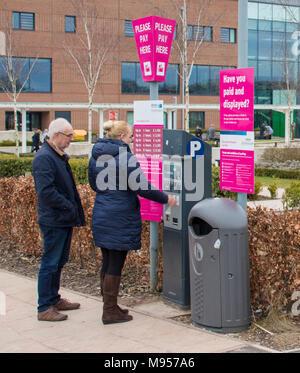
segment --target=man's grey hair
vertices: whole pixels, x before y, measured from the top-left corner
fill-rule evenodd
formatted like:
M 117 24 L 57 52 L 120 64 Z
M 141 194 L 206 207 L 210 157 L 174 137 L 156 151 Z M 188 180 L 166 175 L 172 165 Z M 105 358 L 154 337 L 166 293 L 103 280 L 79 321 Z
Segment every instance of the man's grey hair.
M 71 124 L 65 119 L 63 118 L 57 118 L 50 123 L 48 131 L 48 135 L 50 139 L 52 139 L 55 133 L 62 132 L 63 132 L 68 128 L 72 128 Z

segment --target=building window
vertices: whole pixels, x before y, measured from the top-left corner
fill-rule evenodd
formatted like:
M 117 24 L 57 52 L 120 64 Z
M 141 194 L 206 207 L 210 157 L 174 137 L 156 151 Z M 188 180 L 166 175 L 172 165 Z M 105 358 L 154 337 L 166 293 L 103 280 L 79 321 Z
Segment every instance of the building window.
M 41 129 L 42 117 L 42 112 L 26 112 L 26 128 L 28 131 L 32 131 L 34 129 Z M 11 130 L 15 129 L 14 116 L 14 112 L 10 111 L 6 111 L 5 114 L 5 129 L 7 130 Z M 18 110 L 17 115 L 18 132 L 22 130 L 22 116 L 20 112 Z
M 13 75 L 17 85 L 17 91 L 19 91 L 24 83 L 25 82 L 22 92 L 45 93 L 50 93 L 52 90 L 52 72 L 51 59 L 47 59 L 21 58 L 12 58 Z M 6 72 L 7 70 L 7 65 L 9 61 L 4 57 L 0 57 L 0 91 L 12 91 L 12 87 Z M 30 75 L 29 73 L 31 68 L 32 68 Z
M 221 42 L 226 43 L 236 43 L 236 29 L 226 28 L 221 28 Z
M 189 83 L 189 87 L 190 95 L 219 96 L 219 76 L 220 70 L 227 69 L 231 69 L 236 67 L 230 66 L 211 66 L 199 65 L 195 65 L 194 64 Z
M 65 32 L 68 33 L 75 33 L 76 31 L 76 17 L 74 16 L 65 16 Z
M 71 122 L 71 111 L 55 111 L 55 119 L 59 118 L 63 118 L 67 120 L 70 124 Z
M 189 114 L 189 128 L 191 129 L 195 129 L 198 124 L 200 128 L 205 128 L 205 113 L 201 111 L 190 111 Z
M 207 42 L 211 42 L 213 38 L 213 34 L 212 27 L 208 26 L 204 26 L 188 25 L 188 34 L 187 39 L 190 40 L 202 40 Z
M 130 37 L 134 37 L 134 32 L 132 24 L 132 21 L 130 20 L 125 20 L 124 23 L 124 32 L 125 36 Z
M 140 64 L 136 62 L 122 62 L 122 94 L 149 94 L 149 84 L 143 81 L 142 72 L 141 74 Z M 179 78 L 176 69 L 179 69 L 179 66 L 174 64 L 169 64 L 167 70 L 166 77 L 164 82 L 159 83 L 159 94 L 179 94 Z
M 12 13 L 13 19 L 13 29 L 28 30 L 34 30 L 35 28 L 35 17 L 34 13 L 20 12 L 14 12 Z

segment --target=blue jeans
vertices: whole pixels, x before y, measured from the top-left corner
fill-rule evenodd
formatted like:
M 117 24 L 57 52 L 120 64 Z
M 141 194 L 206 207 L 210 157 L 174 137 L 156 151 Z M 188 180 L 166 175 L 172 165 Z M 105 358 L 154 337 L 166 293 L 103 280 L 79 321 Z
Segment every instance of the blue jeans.
M 62 268 L 68 261 L 72 235 L 73 227 L 67 227 L 61 228 L 45 226 L 40 224 L 40 228 L 43 234 L 44 251 L 42 256 L 38 279 L 38 313 L 47 310 L 50 306 L 55 304 L 60 300 L 60 296 L 58 293 L 60 286 L 60 280 Z

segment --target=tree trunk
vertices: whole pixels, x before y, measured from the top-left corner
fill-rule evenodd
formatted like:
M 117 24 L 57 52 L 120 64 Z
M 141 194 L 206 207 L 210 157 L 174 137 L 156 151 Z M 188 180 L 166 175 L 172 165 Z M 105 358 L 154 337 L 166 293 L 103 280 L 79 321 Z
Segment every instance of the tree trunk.
M 92 142 L 92 101 L 91 97 L 89 97 L 89 101 L 88 114 L 88 143 L 91 144 Z
M 17 158 L 18 156 L 19 158 L 19 138 L 18 127 L 17 114 L 17 110 L 16 103 L 14 103 L 14 118 L 15 134 L 16 151 Z

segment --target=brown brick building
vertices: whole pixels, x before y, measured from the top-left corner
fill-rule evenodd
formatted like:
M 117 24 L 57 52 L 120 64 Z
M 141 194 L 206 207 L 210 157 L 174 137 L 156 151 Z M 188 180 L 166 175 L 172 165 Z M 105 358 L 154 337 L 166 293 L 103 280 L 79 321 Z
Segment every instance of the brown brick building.
M 0 6 L 0 32 L 10 27 L 13 37 L 13 48 L 12 53 L 16 61 L 22 61 L 26 67 L 24 71 L 28 71 L 35 61 L 34 67 L 17 102 L 36 103 L 88 103 L 87 91 L 77 67 L 65 50 L 65 46 L 74 44 L 77 48 L 81 46 L 77 35 L 82 35 L 83 30 L 78 14 L 72 6 L 70 0 L 2 0 Z M 179 25 L 179 16 L 169 0 L 154 0 L 146 2 L 135 0 L 95 0 L 100 17 L 98 21 L 100 35 L 103 29 L 104 45 L 110 34 L 118 38 L 118 43 L 111 49 L 112 53 L 104 67 L 93 99 L 93 103 L 131 103 L 135 100 L 149 100 L 149 84 L 142 81 L 136 46 L 131 27 L 131 20 L 151 15 L 155 15 L 175 19 Z M 220 68 L 237 67 L 237 46 L 238 0 L 212 0 L 210 5 L 203 13 L 200 24 L 200 33 L 205 33 L 204 41 L 197 56 L 190 86 L 190 104 L 217 104 L 219 100 L 218 93 L 218 76 Z M 41 107 L 27 110 L 27 124 L 29 131 L 33 128 L 45 129 L 51 120 L 59 116 L 64 116 L 70 119 L 75 129 L 87 128 L 88 114 L 86 109 L 61 108 L 46 108 Z M 180 60 L 173 43 L 166 82 L 160 86 L 159 97 L 166 103 L 182 103 L 182 83 L 174 69 L 180 69 Z M 189 30 L 189 53 L 198 32 L 197 23 L 200 0 L 188 0 L 187 15 L 187 22 Z M 190 129 L 200 122 L 204 128 L 212 123 L 219 124 L 219 113 L 215 111 L 193 111 L 190 118 Z M 12 109 L 1 108 L 0 113 L 0 131 L 12 129 Z M 124 110 L 119 111 L 119 118 L 132 121 L 132 110 Z M 98 132 L 99 123 L 98 114 L 93 113 L 93 130 Z M 182 127 L 181 112 L 177 111 L 177 129 Z M 7 95 L 0 92 L 0 102 L 9 102 Z M 6 78 L 4 71 L 0 64 L 0 78 L 3 82 Z M 104 114 L 104 120 L 108 118 L 108 110 Z M 23 77 L 21 73 L 19 80 L 19 85 Z

